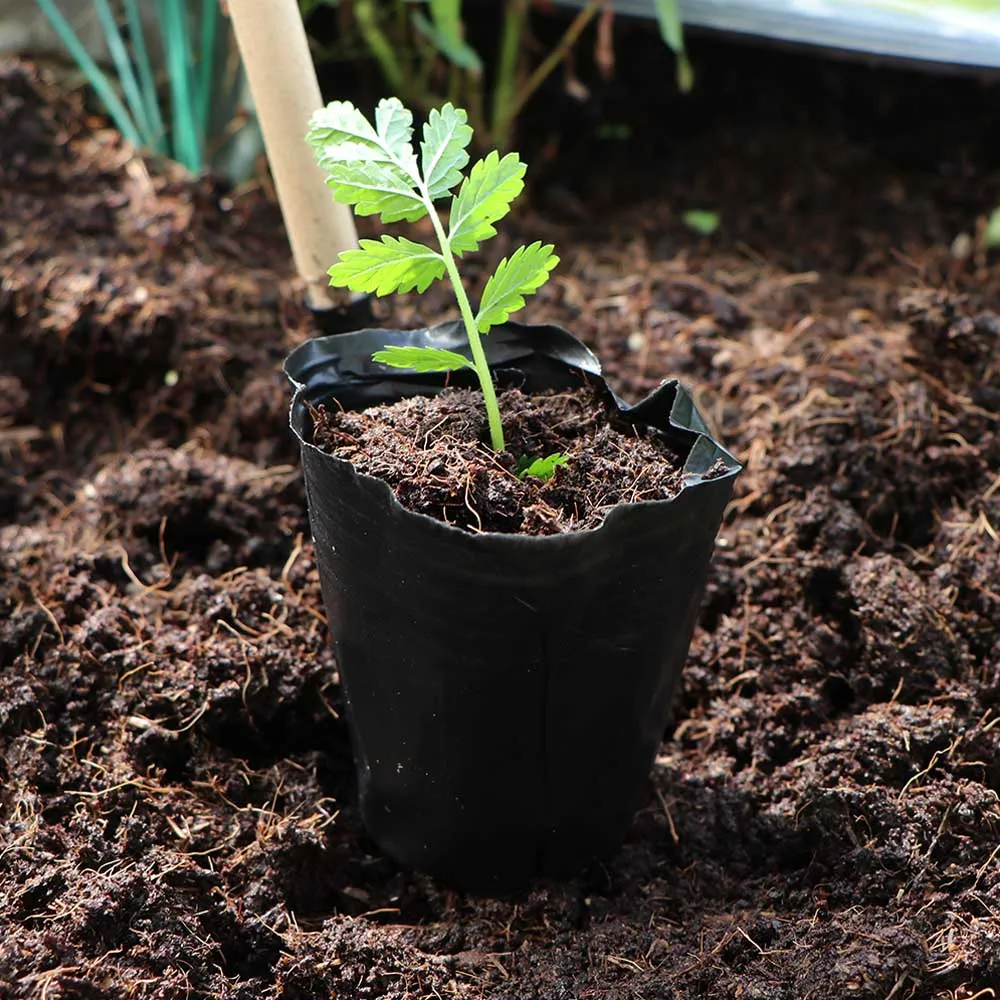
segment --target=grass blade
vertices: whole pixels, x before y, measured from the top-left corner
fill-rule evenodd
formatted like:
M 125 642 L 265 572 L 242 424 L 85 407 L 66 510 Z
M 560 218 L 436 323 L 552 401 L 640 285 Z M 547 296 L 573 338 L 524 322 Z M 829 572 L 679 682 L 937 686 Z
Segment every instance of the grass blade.
M 694 81 L 694 74 L 686 52 L 681 19 L 677 0 L 654 0 L 654 4 L 660 31 L 664 41 L 675 54 L 677 66 L 677 87 L 684 93 L 691 91 Z
M 505 150 L 509 142 L 509 124 L 512 120 L 511 109 L 516 96 L 519 59 L 528 12 L 529 0 L 506 0 L 506 4 L 493 93 L 491 131 L 500 149 Z
M 198 53 L 197 106 L 199 131 L 204 143 L 204 138 L 210 134 L 213 87 L 219 20 L 221 16 L 219 8 L 218 0 L 202 0 L 201 26 Z M 218 125 L 224 127 L 229 122 L 219 122 Z
M 119 97 L 107 77 L 87 51 L 69 23 L 56 6 L 52 0 L 37 0 L 40 8 L 46 16 L 59 37 L 99 98 L 117 127 L 127 141 L 138 148 L 144 144 L 141 134 L 128 110 Z
M 551 49 L 543 61 L 538 65 L 518 92 L 516 98 L 508 103 L 506 117 L 502 120 L 494 123 L 496 130 L 493 142 L 502 147 L 509 143 L 510 129 L 528 100 L 548 77 L 567 56 L 586 27 L 597 15 L 604 6 L 605 0 L 592 0 L 577 13 L 555 47 Z
M 125 13 L 129 29 L 129 33 L 140 82 L 149 130 L 148 140 L 156 153 L 168 154 L 166 129 L 162 115 L 155 77 L 147 48 L 143 26 L 139 11 L 137 0 L 124 0 Z
M 448 58 L 454 66 L 476 73 L 481 73 L 482 65 L 479 55 L 464 39 L 461 15 L 461 0 L 428 0 L 431 17 L 429 22 L 421 13 L 415 12 L 412 19 L 415 26 L 427 37 L 431 39 L 440 52 Z
M 197 126 L 197 110 L 194 103 L 194 86 L 187 7 L 184 0 L 163 0 L 159 7 L 171 94 L 172 133 L 174 154 L 177 159 L 194 173 L 199 173 L 204 165 Z
M 143 145 L 150 146 L 152 142 L 152 128 L 147 116 L 145 105 L 130 56 L 116 19 L 107 0 L 93 0 L 93 4 L 110 55 L 118 75 L 118 79 L 131 114 L 144 138 Z
M 393 46 L 378 24 L 378 14 L 373 0 L 354 0 L 353 13 L 360 32 L 369 51 L 373 55 L 392 90 L 396 92 L 403 92 L 405 84 L 401 66 Z

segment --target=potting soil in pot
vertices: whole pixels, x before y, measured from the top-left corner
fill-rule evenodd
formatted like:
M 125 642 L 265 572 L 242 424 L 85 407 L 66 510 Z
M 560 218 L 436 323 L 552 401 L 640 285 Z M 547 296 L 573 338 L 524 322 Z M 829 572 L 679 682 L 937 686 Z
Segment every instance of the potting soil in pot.
M 499 395 L 508 451 L 496 455 L 483 442 L 487 424 L 480 394 L 473 390 L 452 390 L 435 397 L 419 396 L 359 412 L 321 409 L 316 421 L 314 442 L 328 453 L 351 462 L 357 470 L 387 481 L 404 507 L 470 530 L 542 535 L 598 527 L 615 504 L 670 499 L 681 490 L 683 456 L 657 431 L 630 424 L 610 412 L 596 392 L 587 389 L 531 396 L 512 389 Z M 567 460 L 548 481 L 518 474 L 516 456 L 540 457 L 560 452 Z

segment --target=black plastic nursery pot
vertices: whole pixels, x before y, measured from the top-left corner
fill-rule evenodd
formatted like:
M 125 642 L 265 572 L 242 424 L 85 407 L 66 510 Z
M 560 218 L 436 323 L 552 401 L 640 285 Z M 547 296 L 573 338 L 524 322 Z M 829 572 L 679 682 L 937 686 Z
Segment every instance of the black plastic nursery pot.
M 363 821 L 379 846 L 397 861 L 473 891 L 513 891 L 539 876 L 566 876 L 618 848 L 647 792 L 648 774 L 663 733 L 698 614 L 716 535 L 740 464 L 712 439 L 687 392 L 670 380 L 633 408 L 614 401 L 632 423 L 654 426 L 686 455 L 683 490 L 673 499 L 616 506 L 599 528 L 551 536 L 473 534 L 402 507 L 387 484 L 314 447 L 309 407 L 322 403 L 353 409 L 442 390 L 446 376 L 389 371 L 369 359 L 383 345 L 427 345 L 463 352 L 466 338 L 456 323 L 419 331 L 370 330 L 309 340 L 291 353 L 284 368 L 295 389 L 289 420 L 301 444 L 312 534 L 352 734 Z M 563 329 L 511 324 L 492 330 L 484 344 L 498 383 L 532 392 L 578 388 L 584 380 L 602 380 L 595 355 Z M 474 384 L 451 373 L 450 384 Z

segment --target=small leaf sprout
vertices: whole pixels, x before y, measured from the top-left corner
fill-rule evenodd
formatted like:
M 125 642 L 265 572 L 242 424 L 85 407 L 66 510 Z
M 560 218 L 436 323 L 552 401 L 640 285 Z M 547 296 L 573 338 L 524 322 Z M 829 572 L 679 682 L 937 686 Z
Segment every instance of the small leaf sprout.
M 525 457 L 520 459 L 517 464 L 517 474 L 520 479 L 531 477 L 536 478 L 544 482 L 551 480 L 559 466 L 565 465 L 568 461 L 567 457 L 559 453 L 554 453 L 545 457 L 533 459 Z

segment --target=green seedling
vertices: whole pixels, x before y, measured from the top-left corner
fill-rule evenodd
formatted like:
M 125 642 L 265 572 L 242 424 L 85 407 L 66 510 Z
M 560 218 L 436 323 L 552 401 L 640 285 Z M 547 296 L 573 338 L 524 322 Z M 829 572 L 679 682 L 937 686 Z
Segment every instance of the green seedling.
M 531 476 L 544 482 L 551 480 L 555 473 L 557 467 L 567 464 L 567 457 L 559 453 L 554 453 L 546 457 L 534 459 L 523 457 L 517 462 L 517 475 L 521 480 Z
M 505 442 L 496 394 L 480 337 L 525 305 L 525 297 L 543 286 L 558 261 L 552 245 L 536 242 L 519 248 L 501 261 L 485 286 L 478 308 L 474 311 L 458 270 L 458 260 L 497 234 L 493 224 L 505 216 L 523 188 L 526 167 L 516 154 L 491 152 L 464 173 L 473 132 L 465 112 L 449 104 L 430 112 L 423 130 L 419 153 L 414 149 L 412 115 L 396 97 L 379 102 L 372 123 L 350 102 L 334 102 L 313 114 L 307 136 L 336 201 L 351 206 L 358 215 L 378 215 L 384 223 L 430 219 L 437 248 L 390 235 L 360 241 L 359 248 L 343 252 L 329 271 L 331 285 L 381 295 L 414 290 L 422 294 L 434 281 L 449 276 L 469 343 L 471 361 L 460 353 L 432 348 L 388 347 L 373 354 L 373 359 L 388 366 L 426 372 L 446 372 L 468 367 L 475 371 L 482 391 L 493 450 L 504 451 Z M 447 225 L 434 203 L 450 198 Z

